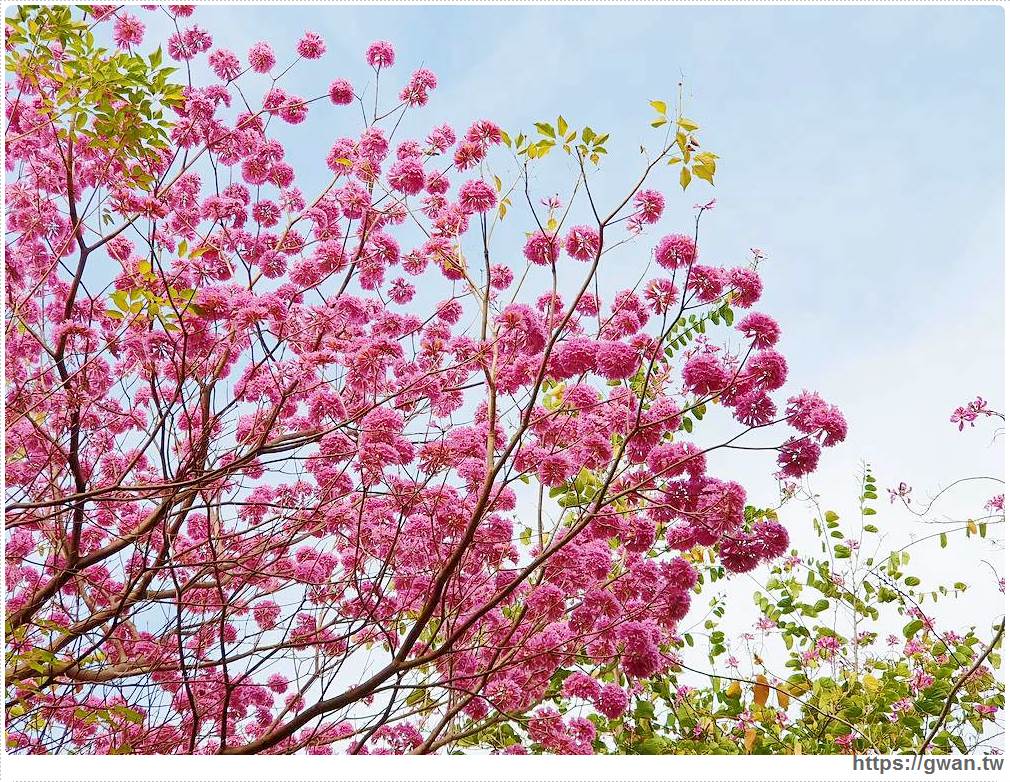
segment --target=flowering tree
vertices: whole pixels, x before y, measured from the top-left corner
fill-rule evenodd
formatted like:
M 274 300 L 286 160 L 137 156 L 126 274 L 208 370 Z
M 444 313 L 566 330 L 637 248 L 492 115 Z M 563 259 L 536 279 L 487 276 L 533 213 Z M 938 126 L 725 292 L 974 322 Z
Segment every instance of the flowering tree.
M 705 456 L 718 449 L 777 449 L 780 475 L 795 478 L 816 468 L 820 447 L 840 442 L 847 428 L 839 411 L 805 390 L 778 407 L 771 396 L 787 383 L 774 319 L 749 310 L 762 293 L 756 263 L 728 269 L 701 263 L 697 240 L 703 205 L 686 233 L 661 232 L 665 198 L 648 182 L 675 170 L 681 187 L 714 177 L 716 156 L 699 148 L 697 125 L 654 100 L 656 144 L 622 198 L 602 204 L 596 186 L 608 136 L 558 120 L 514 135 L 483 119 L 460 135 L 440 124 L 424 139 L 395 139 L 403 116 L 427 104 L 437 76 L 418 68 L 388 103 L 382 95 L 398 56 L 386 41 L 367 46 L 368 80 L 335 79 L 325 94 L 305 98 L 279 86 L 299 62 L 324 57 L 325 41 L 309 32 L 281 62 L 270 43 L 256 43 L 244 58 L 215 46 L 184 5 L 158 10 L 175 28 L 164 46 L 142 56 L 145 25 L 130 7 L 16 7 L 7 18 L 6 412 L 7 740 L 12 751 L 125 753 L 428 752 L 475 744 L 506 751 L 591 752 L 595 725 L 540 705 L 592 692 L 594 708 L 609 719 L 624 714 L 633 682 L 666 670 L 675 629 L 688 610 L 699 571 L 680 551 L 708 551 L 726 571 L 743 572 L 787 550 L 788 534 L 775 520 L 746 514 L 743 486 L 708 473 Z M 346 128 L 323 156 L 328 181 L 317 193 L 305 194 L 279 135 L 312 112 Z M 565 199 L 534 192 L 530 174 L 549 155 L 568 157 L 577 173 Z M 628 263 L 628 290 L 600 291 L 600 269 Z M 703 439 L 699 422 L 717 414 L 736 426 L 731 437 Z

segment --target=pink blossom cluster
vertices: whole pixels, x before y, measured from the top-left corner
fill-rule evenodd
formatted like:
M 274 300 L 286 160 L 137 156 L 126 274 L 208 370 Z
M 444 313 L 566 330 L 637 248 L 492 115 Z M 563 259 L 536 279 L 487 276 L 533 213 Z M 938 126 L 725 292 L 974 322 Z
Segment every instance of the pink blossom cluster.
M 755 268 L 704 266 L 696 238 L 670 232 L 652 243 L 653 278 L 615 293 L 594 284 L 609 247 L 630 240 L 591 216 L 549 228 L 561 204 L 548 201 L 551 217 L 516 210 L 500 221 L 503 130 L 489 119 L 404 139 L 398 118 L 428 103 L 438 79 L 424 67 L 413 72 L 390 110 L 374 109 L 361 128 L 347 105 L 376 85 L 336 78 L 322 96 L 295 95 L 273 80 L 293 62 L 325 57 L 326 40 L 309 31 L 288 51 L 257 41 L 242 60 L 191 24 L 171 35 L 166 51 L 199 72 L 172 113 L 168 145 L 131 160 L 107 140 L 81 135 L 68 154 L 45 108 L 60 86 L 43 74 L 7 87 L 7 490 L 7 617 L 19 633 L 8 693 L 22 705 L 7 723 L 16 752 L 46 752 L 50 738 L 32 719 L 38 715 L 67 747 L 90 752 L 350 752 L 375 754 L 436 751 L 454 741 L 454 727 L 521 713 L 529 742 L 549 752 L 591 753 L 597 739 L 594 721 L 557 710 L 584 706 L 608 721 L 625 716 L 636 681 L 670 669 L 698 580 L 696 547 L 712 548 L 728 571 L 744 572 L 787 551 L 789 535 L 776 521 L 746 522 L 744 487 L 710 473 L 707 455 L 723 445 L 691 430 L 705 409 L 725 415 L 744 434 L 770 436 L 775 424 L 789 424 L 796 435 L 775 444 L 782 478 L 804 476 L 847 431 L 842 414 L 811 391 L 789 396 L 780 414 L 774 397 L 788 381 L 775 319 L 748 312 L 724 345 L 694 333 L 677 345 L 682 316 L 751 308 L 763 291 Z M 316 159 L 329 184 L 303 193 L 306 173 L 282 141 L 288 128 L 318 116 L 331 133 Z M 628 195 L 633 242 L 663 219 L 667 202 L 658 190 L 640 187 Z M 144 25 L 124 10 L 91 11 L 118 47 L 142 45 Z M 397 66 L 392 44 L 378 40 L 364 54 L 375 81 Z M 33 690 L 38 664 L 60 666 L 51 690 Z M 417 715 L 421 705 L 446 717 L 438 730 Z M 515 246 L 495 245 L 494 236 L 510 229 Z M 574 284 L 556 287 L 549 281 L 558 268 Z M 108 721 L 80 716 L 107 708 Z

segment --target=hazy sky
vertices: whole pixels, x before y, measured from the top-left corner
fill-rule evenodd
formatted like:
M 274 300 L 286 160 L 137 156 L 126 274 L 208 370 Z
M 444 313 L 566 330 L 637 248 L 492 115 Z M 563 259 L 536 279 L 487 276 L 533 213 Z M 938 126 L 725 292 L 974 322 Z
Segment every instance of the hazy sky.
M 380 7 L 201 8 L 197 20 L 222 44 L 243 55 L 251 43 L 267 37 L 283 63 L 306 28 L 322 33 L 330 49 L 323 61 L 301 65 L 282 85 L 301 96 L 321 94 L 331 79 L 342 75 L 360 85 L 367 76 L 362 50 L 372 39 L 389 39 L 397 48 L 396 87 L 421 63 L 438 73 L 440 84 L 429 105 L 405 126 L 422 134 L 442 120 L 460 127 L 486 116 L 513 130 L 562 113 L 572 122 L 612 133 L 600 191 L 616 194 L 630 186 L 639 170 L 639 144 L 657 144 L 647 101 L 661 97 L 673 103 L 678 80 L 686 82 L 686 114 L 701 125 L 704 145 L 721 155 L 716 189 L 701 184 L 678 197 L 671 169 L 657 183 L 671 195 L 663 229 L 688 228 L 691 204 L 716 196 L 719 204 L 702 225 L 702 257 L 712 263 L 743 263 L 751 246 L 766 250 L 764 311 L 774 314 L 783 326 L 782 350 L 791 362 L 790 388 L 815 388 L 845 411 L 851 426 L 847 443 L 826 453 L 812 483 L 830 508 L 851 509 L 860 459 L 872 462 L 883 488 L 908 480 L 920 497 L 961 475 L 1002 474 L 1002 439 L 992 442 L 990 429 L 961 433 L 946 420 L 952 408 L 979 393 L 1003 410 L 1003 17 L 996 7 Z M 312 118 L 290 132 L 295 169 L 311 180 L 334 137 L 356 133 L 361 119 L 348 107 L 344 125 Z M 941 552 L 932 545 L 924 555 L 947 583 L 977 569 L 978 554 L 955 545 Z M 774 499 L 770 460 L 742 463 L 737 473 L 758 503 Z M 911 528 L 906 517 L 882 507 L 877 523 L 905 539 Z M 784 518 L 799 541 L 809 525 L 799 507 Z M 970 516 L 980 504 L 953 504 L 940 512 Z M 619 265 L 604 270 L 605 284 L 625 284 Z M 995 493 L 987 489 L 961 496 L 963 502 Z

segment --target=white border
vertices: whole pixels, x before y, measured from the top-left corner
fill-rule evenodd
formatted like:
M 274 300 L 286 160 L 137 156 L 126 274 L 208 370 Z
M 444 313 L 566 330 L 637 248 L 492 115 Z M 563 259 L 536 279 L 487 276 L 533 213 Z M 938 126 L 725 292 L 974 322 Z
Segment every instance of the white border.
M 552 756 L 370 756 L 213 756 L 8 756 L 0 741 L 0 778 L 5 782 L 114 782 L 196 780 L 231 782 L 350 780 L 369 782 L 437 780 L 448 782 L 480 782 L 495 780 L 578 782 L 650 782 L 654 780 L 750 780 L 761 781 L 886 779 L 890 782 L 909 780 L 975 780 L 1010 779 L 1010 754 L 1006 755 L 1002 773 L 980 771 L 854 772 L 850 756 Z M 1000 6 L 1004 11 L 1004 106 L 1010 71 L 1007 67 L 1008 0 L 1001 2 L 950 2 L 946 0 L 839 0 L 835 2 L 790 2 L 786 0 L 586 0 L 481 0 L 367 0 L 360 2 L 325 0 L 219 0 L 215 2 L 189 2 L 196 6 L 258 5 L 358 5 L 362 6 L 429 5 L 694 5 L 827 6 L 848 5 L 913 5 Z M 1004 119 L 1004 243 L 1008 216 L 1005 184 L 1010 178 Z M 1004 263 L 1004 302 L 1010 300 L 1010 279 Z M 1004 346 L 1010 335 L 1004 306 Z M 1004 359 L 1004 387 L 1010 379 L 1010 369 Z M 2 1 L 3 10 L 21 3 Z M 119 5 L 143 5 L 136 0 L 128 0 Z M 84 4 L 57 0 L 48 4 Z M 0 171 L 5 185 L 7 172 Z

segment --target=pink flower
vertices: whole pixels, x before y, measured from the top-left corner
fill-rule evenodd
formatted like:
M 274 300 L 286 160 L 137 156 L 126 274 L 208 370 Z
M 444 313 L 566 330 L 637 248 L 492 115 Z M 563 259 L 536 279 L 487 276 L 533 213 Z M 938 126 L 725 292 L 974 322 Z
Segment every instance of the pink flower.
M 167 52 L 172 59 L 179 60 L 189 60 L 194 58 L 196 53 L 190 45 L 183 32 L 176 32 L 169 36 L 167 43 Z
M 637 368 L 639 356 L 636 350 L 629 345 L 616 341 L 600 341 L 596 347 L 596 371 L 605 378 L 612 380 L 623 379 L 631 376 Z
M 780 327 L 774 319 L 762 313 L 752 312 L 747 315 L 738 323 L 737 328 L 752 340 L 755 347 L 760 349 L 771 347 L 778 341 L 780 333 Z
M 597 697 L 594 700 L 594 704 L 599 711 L 609 719 L 616 719 L 622 716 L 627 709 L 629 701 L 628 694 L 623 688 L 616 684 L 611 683 L 604 686 Z
M 138 18 L 126 13 L 122 13 L 117 19 L 114 25 L 113 32 L 113 39 L 117 46 L 122 49 L 128 49 L 132 46 L 136 46 L 143 42 L 145 27 Z
M 544 485 L 553 487 L 562 485 L 575 470 L 574 465 L 562 454 L 551 454 L 541 460 L 537 468 L 538 476 Z
M 817 443 L 809 439 L 791 439 L 779 448 L 778 464 L 781 468 L 779 475 L 783 477 L 799 478 L 815 470 L 819 461 L 820 449 Z
M 729 271 L 727 276 L 729 285 L 734 290 L 733 305 L 743 308 L 749 308 L 759 299 L 762 291 L 762 284 L 757 272 L 746 268 L 734 268 Z
M 308 113 L 308 106 L 304 100 L 295 96 L 291 96 L 284 101 L 281 105 L 278 113 L 282 120 L 290 124 L 298 124 L 304 121 Z
M 500 127 L 495 123 L 489 120 L 481 120 L 474 123 L 468 130 L 465 136 L 465 141 L 475 144 L 485 151 L 489 146 L 500 144 L 502 140 Z
M 792 426 L 801 432 L 809 434 L 817 431 L 817 421 L 820 414 L 827 406 L 818 393 L 804 391 L 800 394 L 790 397 L 787 401 L 786 413 Z
M 329 96 L 332 103 L 336 105 L 346 105 L 351 103 L 355 96 L 352 84 L 345 79 L 338 78 L 331 83 L 329 89 Z
M 751 571 L 759 565 L 763 553 L 751 534 L 739 533 L 732 536 L 728 536 L 720 543 L 719 556 L 721 561 L 727 570 L 733 573 L 742 573 Z
M 790 424 L 800 432 L 818 435 L 824 445 L 830 447 L 844 440 L 847 433 L 847 424 L 844 417 L 837 407 L 828 405 L 818 394 L 805 391 L 788 399 L 786 413 Z
M 732 376 L 722 360 L 716 355 L 709 353 L 698 353 L 687 360 L 682 371 L 685 386 L 689 391 L 702 396 L 720 391 L 728 385 Z
M 599 232 L 591 227 L 583 225 L 571 228 L 565 239 L 565 249 L 568 255 L 580 261 L 588 261 L 594 259 L 598 254 L 600 247 Z
M 264 276 L 270 279 L 276 279 L 282 276 L 287 268 L 287 261 L 284 255 L 274 250 L 268 250 L 259 257 L 258 265 Z
M 821 442 L 826 447 L 831 447 L 844 440 L 847 434 L 847 422 L 840 410 L 832 405 L 818 412 L 816 420 L 817 426 L 821 433 Z
M 411 159 L 421 161 L 424 156 L 424 152 L 419 142 L 409 139 L 401 142 L 397 145 L 395 156 L 398 160 Z
M 389 177 L 390 184 L 394 189 L 409 195 L 415 195 L 423 189 L 426 179 L 425 173 L 421 163 L 413 159 L 397 160 L 390 170 Z
M 403 305 L 411 301 L 415 293 L 415 287 L 402 278 L 397 278 L 391 285 L 388 294 L 395 303 Z
M 436 314 L 439 319 L 445 322 L 452 324 L 458 322 L 463 313 L 462 305 L 454 299 L 450 299 L 438 305 Z
M 303 58 L 311 60 L 318 59 L 323 56 L 326 50 L 326 46 L 321 36 L 314 32 L 307 31 L 299 41 L 296 47 L 297 53 Z
M 265 600 L 258 603 L 253 610 L 254 619 L 261 629 L 266 630 L 272 629 L 276 624 L 280 616 L 281 610 L 277 603 L 269 600 Z
M 782 387 L 786 381 L 788 373 L 787 363 L 782 355 L 772 350 L 761 350 L 748 360 L 745 371 L 750 380 L 760 385 L 765 390 L 775 390 Z
M 562 686 L 562 694 L 566 697 L 573 698 L 580 698 L 588 700 L 593 700 L 599 697 L 601 693 L 601 687 L 598 681 L 591 676 L 581 671 L 576 671 L 568 676 L 565 680 Z
M 363 131 L 359 140 L 358 147 L 361 156 L 376 164 L 382 161 L 388 153 L 389 144 L 381 128 L 373 126 Z
M 777 409 L 774 403 L 765 392 L 759 389 L 755 389 L 742 394 L 734 400 L 733 406 L 735 419 L 748 426 L 758 426 L 770 423 L 775 417 Z
M 789 540 L 788 533 L 782 525 L 776 522 L 762 521 L 754 525 L 752 533 L 762 553 L 762 559 L 776 559 L 785 553 L 788 548 Z
M 557 379 L 562 379 L 594 371 L 596 367 L 597 348 L 595 340 L 582 336 L 572 336 L 555 346 L 552 353 L 550 367 L 551 375 Z
M 414 73 L 400 94 L 400 99 L 410 106 L 421 106 L 426 104 L 428 100 L 428 92 L 437 86 L 437 79 L 434 73 L 427 69 L 421 68 Z
M 195 26 L 184 30 L 183 35 L 187 47 L 195 54 L 200 54 L 208 51 L 211 47 L 213 42 L 209 32 L 200 28 Z
M 392 44 L 387 41 L 380 40 L 369 45 L 366 51 L 366 62 L 374 68 L 378 69 L 391 67 L 394 63 L 395 59 L 395 54 Z
M 346 138 L 338 138 L 328 154 L 326 160 L 327 166 L 335 173 L 346 173 L 353 164 L 356 157 L 356 144 L 352 139 Z
M 251 212 L 253 218 L 257 223 L 266 227 L 271 227 L 275 225 L 279 222 L 281 214 L 280 209 L 273 202 L 266 200 L 261 200 L 253 205 Z
M 427 139 L 427 143 L 436 149 L 441 153 L 445 153 L 456 141 L 456 137 L 452 128 L 448 125 L 441 125 L 432 130 Z
M 893 504 L 896 499 L 900 499 L 904 502 L 908 502 L 906 501 L 912 490 L 911 486 L 902 481 L 899 484 L 897 488 L 888 488 L 888 492 L 890 496 L 890 502 Z
M 202 30 L 198 27 L 192 27 L 173 33 L 168 37 L 168 56 L 175 60 L 190 60 L 208 50 L 213 42 L 206 30 Z
M 669 278 L 656 278 L 647 282 L 644 295 L 649 304 L 652 311 L 658 314 L 665 312 L 678 302 L 679 290 Z
M 464 212 L 468 214 L 487 212 L 497 205 L 497 196 L 495 190 L 487 183 L 480 179 L 468 181 L 461 186 L 459 196 L 459 203 Z
M 502 265 L 492 265 L 490 271 L 490 284 L 493 289 L 499 291 L 508 289 L 512 284 L 514 276 L 512 271 L 509 267 Z
M 704 454 L 694 443 L 680 442 L 674 443 L 661 443 L 653 447 L 649 452 L 646 458 L 646 462 L 652 472 L 657 476 L 667 479 L 687 473 L 694 477 L 700 477 L 706 470 L 706 459 Z M 677 417 L 669 428 L 676 429 L 681 418 Z
M 628 676 L 646 678 L 658 672 L 662 666 L 662 660 L 658 647 L 660 636 L 659 628 L 650 622 L 636 621 L 627 622 L 620 626 L 618 633 L 623 645 L 621 664 Z
M 486 155 L 486 149 L 475 142 L 463 141 L 458 145 L 453 157 L 455 165 L 458 171 L 463 171 L 476 166 L 483 160 Z
M 959 424 L 959 431 L 962 431 L 965 423 L 969 423 L 973 427 L 976 419 L 980 416 L 997 416 L 1003 419 L 1003 415 L 987 408 L 988 403 L 979 396 L 974 401 L 970 403 L 965 407 L 958 407 L 954 412 L 950 418 L 951 422 Z
M 256 42 L 250 49 L 248 53 L 248 59 L 253 70 L 258 73 L 264 74 L 270 71 L 276 63 L 276 59 L 272 47 L 267 42 Z
M 217 77 L 223 81 L 229 82 L 235 79 L 241 71 L 241 65 L 237 56 L 229 50 L 223 49 L 219 49 L 210 54 L 208 62 Z
M 712 267 L 696 264 L 690 270 L 686 287 L 696 293 L 702 303 L 712 302 L 721 296 L 726 283 L 726 275 L 723 269 L 716 267 Z
M 670 270 L 675 270 L 682 266 L 690 266 L 696 258 L 696 245 L 691 237 L 681 234 L 676 234 L 663 237 L 657 246 L 655 252 L 657 262 L 662 266 Z
M 559 254 L 558 239 L 553 235 L 546 234 L 541 231 L 537 231 L 528 237 L 523 252 L 525 257 L 531 262 L 538 265 L 549 265 L 557 261 Z
M 633 204 L 636 216 L 640 219 L 642 223 L 651 224 L 658 222 L 662 215 L 665 205 L 665 200 L 661 193 L 657 191 L 649 189 L 638 191 L 633 200 Z
M 437 86 L 437 77 L 433 72 L 425 68 L 420 68 L 413 73 L 410 80 L 411 84 L 427 90 L 435 89 Z

